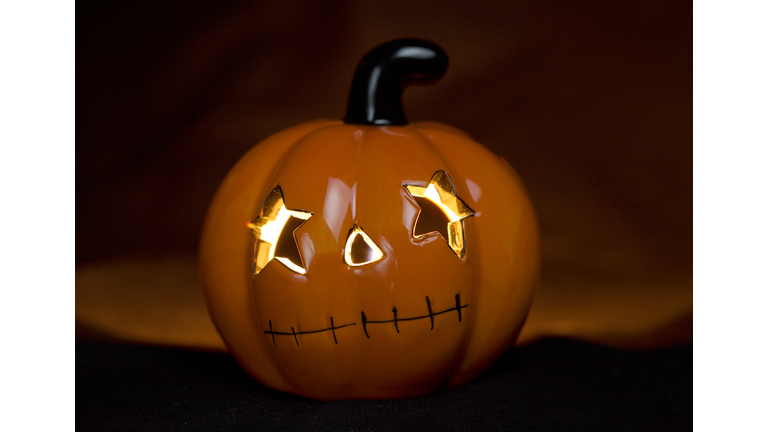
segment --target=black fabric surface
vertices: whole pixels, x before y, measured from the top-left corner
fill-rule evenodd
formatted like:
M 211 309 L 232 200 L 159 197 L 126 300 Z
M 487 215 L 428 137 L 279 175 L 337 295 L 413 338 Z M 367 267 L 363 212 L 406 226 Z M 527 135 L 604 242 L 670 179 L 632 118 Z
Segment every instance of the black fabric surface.
M 189 351 L 170 348 L 86 342 L 76 342 L 76 428 L 83 431 L 178 430 L 244 430 L 332 430 L 347 431 L 390 430 L 414 431 L 419 430 L 461 431 L 474 430 L 640 430 L 692 430 L 693 388 L 693 347 L 689 346 L 650 352 L 629 352 L 568 340 L 553 339 L 510 350 L 482 377 L 461 387 L 422 398 L 398 400 L 321 402 L 282 393 L 263 386 L 248 376 L 229 355 L 217 353 Z

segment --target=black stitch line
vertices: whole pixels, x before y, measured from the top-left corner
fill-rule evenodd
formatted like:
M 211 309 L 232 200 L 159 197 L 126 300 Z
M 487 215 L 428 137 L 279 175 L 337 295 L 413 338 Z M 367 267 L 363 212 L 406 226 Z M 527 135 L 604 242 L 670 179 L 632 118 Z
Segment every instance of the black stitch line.
M 291 336 L 295 334 L 296 335 L 312 334 L 332 330 L 330 326 L 329 328 L 322 329 L 309 331 L 290 332 L 268 331 L 264 331 L 265 334 L 280 335 Z M 350 326 L 356 325 L 356 323 L 352 323 L 339 326 L 334 326 L 333 329 L 339 329 Z
M 273 343 L 276 347 L 276 343 L 272 326 L 271 320 L 269 320 L 270 334 L 271 332 L 272 336 Z
M 362 324 L 366 337 L 369 338 L 369 336 L 367 332 L 367 325 L 366 327 L 367 321 L 366 316 L 364 312 L 365 311 L 361 311 L 362 320 Z
M 380 324 L 391 323 L 395 321 L 394 319 L 390 320 L 369 320 L 365 318 L 364 312 L 362 312 L 364 319 L 364 330 L 367 324 Z M 432 312 L 431 314 L 432 317 L 437 316 L 442 314 L 469 307 L 469 305 L 459 305 L 459 306 L 448 309 L 438 312 Z M 424 316 L 420 316 L 404 318 L 398 317 L 397 320 L 398 322 L 407 321 L 417 320 L 427 318 L 431 315 L 422 315 Z M 366 336 L 368 336 L 366 329 Z
M 397 323 L 398 319 L 397 318 L 397 311 L 396 307 L 393 307 L 394 322 L 397 333 L 399 333 L 399 329 Z
M 393 306 L 393 313 L 394 319 L 388 320 L 368 320 L 363 310 L 361 312 L 362 324 L 364 332 L 367 338 L 370 338 L 367 329 L 367 324 L 382 324 L 394 322 L 397 333 L 399 333 L 399 329 L 397 323 L 400 321 L 410 321 L 422 319 L 430 317 L 433 330 L 434 326 L 434 316 L 440 315 L 446 313 L 456 310 L 459 316 L 459 322 L 462 322 L 461 309 L 469 307 L 469 305 L 460 305 L 460 294 L 455 294 L 456 306 L 439 312 L 432 312 L 431 303 L 427 295 L 426 299 L 429 315 L 404 318 L 397 318 L 397 308 Z M 263 333 L 272 335 L 273 343 L 276 347 L 275 335 L 293 336 L 298 346 L 299 346 L 297 335 L 320 333 L 326 331 L 332 331 L 335 343 L 338 344 L 334 330 L 350 326 L 356 325 L 356 323 L 345 324 L 336 327 L 331 316 L 331 327 L 317 330 L 295 332 L 294 326 L 291 333 L 285 332 L 274 331 L 270 319 L 269 322 L 270 330 Z
M 434 317 L 432 311 L 431 304 L 428 296 L 426 296 L 426 301 L 429 314 L 429 317 L 431 321 L 431 329 L 429 330 L 433 330 L 434 328 Z
M 420 316 L 406 318 L 402 318 L 398 317 L 398 322 L 407 321 L 417 320 L 427 318 L 431 315 L 424 315 Z M 395 320 L 391 319 L 389 320 L 365 320 L 366 324 L 380 324 L 391 323 Z M 456 306 L 451 308 L 443 311 L 437 312 L 433 312 L 431 316 L 437 316 L 449 312 L 456 311 Z M 462 309 L 470 306 L 468 305 L 463 305 L 459 307 Z M 286 334 L 291 335 L 291 332 Z

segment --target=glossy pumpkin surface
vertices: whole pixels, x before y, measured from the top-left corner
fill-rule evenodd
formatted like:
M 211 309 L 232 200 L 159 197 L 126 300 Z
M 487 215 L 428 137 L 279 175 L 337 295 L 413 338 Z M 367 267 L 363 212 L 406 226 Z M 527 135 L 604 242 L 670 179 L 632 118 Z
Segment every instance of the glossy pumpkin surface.
M 350 124 L 339 121 L 314 121 L 277 133 L 250 150 L 227 175 L 210 206 L 201 240 L 199 261 L 204 293 L 212 318 L 232 354 L 250 375 L 271 388 L 318 399 L 414 397 L 458 385 L 474 378 L 508 348 L 520 330 L 532 300 L 539 263 L 538 229 L 533 209 L 521 183 L 509 165 L 462 132 L 442 124 L 370 125 Z M 426 198 L 431 184 L 440 194 L 437 215 Z M 284 230 L 268 234 L 282 207 Z

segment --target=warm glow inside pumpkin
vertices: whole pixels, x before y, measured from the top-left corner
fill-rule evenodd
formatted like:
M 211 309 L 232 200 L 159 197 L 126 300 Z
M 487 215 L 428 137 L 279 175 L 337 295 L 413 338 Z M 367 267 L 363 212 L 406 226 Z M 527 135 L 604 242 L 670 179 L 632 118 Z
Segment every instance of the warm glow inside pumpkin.
M 210 208 L 201 241 L 200 267 L 205 295 L 214 322 L 233 355 L 250 374 L 269 387 L 318 399 L 411 397 L 455 386 L 476 377 L 516 339 L 530 305 L 539 261 L 537 227 L 532 207 L 517 176 L 505 162 L 458 130 L 437 123 L 406 123 L 398 104 L 403 84 L 437 81 L 447 66 L 447 58 L 440 48 L 421 40 L 399 40 L 377 47 L 363 59 L 354 80 L 349 111 L 344 121 L 313 121 L 273 135 L 247 153 L 225 178 Z

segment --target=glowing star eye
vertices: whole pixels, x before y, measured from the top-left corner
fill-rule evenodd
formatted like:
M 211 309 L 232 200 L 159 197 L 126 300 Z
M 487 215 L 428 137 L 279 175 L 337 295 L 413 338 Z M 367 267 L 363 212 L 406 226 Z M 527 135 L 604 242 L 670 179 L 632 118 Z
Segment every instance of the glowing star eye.
M 255 232 L 255 239 L 253 259 L 253 275 L 259 274 L 268 263 L 274 258 L 293 271 L 300 274 L 305 274 L 306 270 L 295 237 L 295 231 L 300 227 L 311 217 L 312 213 L 299 210 L 292 210 L 286 208 L 282 191 L 280 187 L 276 186 L 267 197 L 260 217 L 247 225 Z
M 438 234 L 444 239 L 459 258 L 463 258 L 465 250 L 465 241 L 463 219 L 474 216 L 475 212 L 464 203 L 457 195 L 451 179 L 446 172 L 441 170 L 434 173 L 427 187 L 412 185 L 403 185 L 414 199 L 419 207 L 419 212 L 412 231 L 413 238 L 421 238 L 431 235 Z
M 344 262 L 350 266 L 360 266 L 378 261 L 382 259 L 384 255 L 380 248 L 373 242 L 356 223 L 349 232 L 344 250 Z

